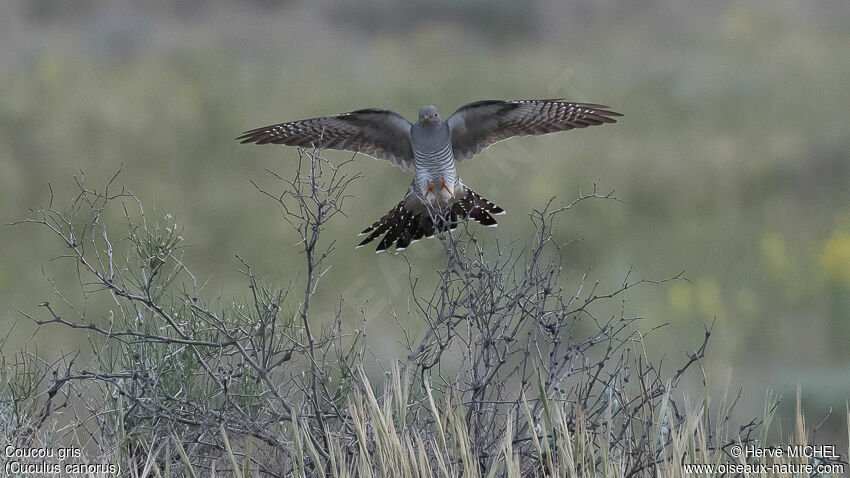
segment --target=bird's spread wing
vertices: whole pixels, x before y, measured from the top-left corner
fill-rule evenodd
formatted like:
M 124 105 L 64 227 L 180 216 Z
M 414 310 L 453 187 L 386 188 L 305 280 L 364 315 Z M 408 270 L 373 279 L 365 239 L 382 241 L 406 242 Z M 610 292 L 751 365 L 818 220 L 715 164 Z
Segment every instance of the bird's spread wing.
M 515 136 L 540 135 L 573 129 L 616 122 L 612 117 L 623 115 L 607 110 L 607 106 L 593 104 L 573 103 L 549 99 L 547 100 L 518 100 L 514 101 L 486 100 L 470 103 L 460 107 L 446 120 L 451 131 L 454 156 L 457 161 L 472 157 L 484 149 L 495 143 Z
M 307 148 L 311 147 L 354 151 L 368 155 L 378 159 L 385 159 L 405 170 L 409 169 L 412 165 L 413 154 L 409 134 L 411 123 L 398 113 L 382 109 L 362 109 L 337 115 L 276 124 L 247 131 L 237 138 L 241 143 L 274 144 L 282 144 Z

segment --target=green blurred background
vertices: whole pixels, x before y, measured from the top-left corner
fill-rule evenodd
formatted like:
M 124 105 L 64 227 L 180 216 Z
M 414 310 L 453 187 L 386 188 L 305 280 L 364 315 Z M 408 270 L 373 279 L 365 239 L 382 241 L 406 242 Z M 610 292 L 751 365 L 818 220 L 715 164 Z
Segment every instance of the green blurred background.
M 264 168 L 291 175 L 295 149 L 240 145 L 232 139 L 244 130 L 268 124 L 376 106 L 393 109 L 412 119 L 421 105 L 435 104 L 444 116 L 472 100 L 556 97 L 607 104 L 626 115 L 618 125 L 500 143 L 460 167 L 461 176 L 474 189 L 509 210 L 498 228 L 476 230 L 485 240 L 531 239 L 527 212 L 556 194 L 561 204 L 598 185 L 623 201 L 588 201 L 557 224 L 558 239 L 577 241 L 563 253 L 573 279 L 589 269 L 604 288 L 616 288 L 631 266 L 633 277 L 666 278 L 684 270 L 690 280 L 630 293 L 625 310 L 651 324 L 671 323 L 649 343 L 671 368 L 701 341 L 703 326 L 717 319 L 705 366 L 713 394 L 744 386 L 743 411 L 758 415 L 769 389 L 791 402 L 798 383 L 811 422 L 830 409 L 845 410 L 850 385 L 850 2 L 790 0 L 691 2 L 651 0 L 625 2 L 536 0 L 521 2 L 473 0 L 396 3 L 382 0 L 133 2 L 119 1 L 8 0 L 0 3 L 0 218 L 5 224 L 26 215 L 28 208 L 47 204 L 49 182 L 63 201 L 73 190 L 72 176 L 83 170 L 90 182 L 101 184 L 121 167 L 121 182 L 147 204 L 149 216 L 173 215 L 189 243 L 187 262 L 201 279 L 209 279 L 208 295 L 240 295 L 246 291 L 233 255 L 240 254 L 262 275 L 280 284 L 296 280 L 295 235 L 278 220 L 278 210 L 249 184 L 251 179 L 274 188 Z M 401 257 L 354 249 L 356 233 L 396 204 L 408 186 L 408 174 L 363 156 L 357 162 L 365 177 L 356 184 L 344 218 L 331 225 L 328 235 L 339 239 L 333 275 L 322 285 L 321 306 L 330 312 L 341 296 L 353 323 L 366 306 L 376 356 L 391 357 L 400 349 L 400 334 L 386 317 L 391 303 L 406 308 L 408 265 Z M 38 303 L 51 298 L 46 275 L 74 291 L 75 270 L 66 263 L 48 261 L 63 252 L 58 242 L 32 226 L 1 226 L 0 231 L 0 322 L 6 330 L 15 322 L 14 341 L 49 351 L 73 348 L 79 340 L 56 328 L 34 332 L 19 310 L 39 316 Z M 406 253 L 426 281 L 441 263 L 441 245 L 427 240 Z

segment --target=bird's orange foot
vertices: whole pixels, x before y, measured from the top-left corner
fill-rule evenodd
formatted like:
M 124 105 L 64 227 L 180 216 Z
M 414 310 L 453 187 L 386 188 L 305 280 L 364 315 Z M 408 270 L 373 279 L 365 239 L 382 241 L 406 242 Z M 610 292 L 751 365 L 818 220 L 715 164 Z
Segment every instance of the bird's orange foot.
M 453 199 L 456 199 L 454 191 L 449 187 L 445 181 L 444 177 L 440 179 L 440 183 L 441 189 L 446 189 L 449 193 Z
M 426 193 L 424 197 L 424 199 L 427 199 L 429 194 L 435 193 L 434 192 L 433 187 L 429 180 L 428 182 L 427 180 L 427 188 Z

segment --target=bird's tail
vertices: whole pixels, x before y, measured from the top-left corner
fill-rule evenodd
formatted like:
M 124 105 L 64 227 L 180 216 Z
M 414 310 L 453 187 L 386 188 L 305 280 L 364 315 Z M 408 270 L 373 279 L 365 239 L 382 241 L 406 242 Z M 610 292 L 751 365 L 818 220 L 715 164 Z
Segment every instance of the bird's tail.
M 485 226 L 496 226 L 497 222 L 491 215 L 505 214 L 505 210 L 466 187 L 462 195 L 448 206 L 441 210 L 418 204 L 414 207 L 409 207 L 407 197 L 380 219 L 363 231 L 360 235 L 369 235 L 356 247 L 362 247 L 384 234 L 375 252 L 381 252 L 394 245 L 398 252 L 424 237 L 431 237 L 436 233 L 456 228 L 460 220 L 472 219 Z

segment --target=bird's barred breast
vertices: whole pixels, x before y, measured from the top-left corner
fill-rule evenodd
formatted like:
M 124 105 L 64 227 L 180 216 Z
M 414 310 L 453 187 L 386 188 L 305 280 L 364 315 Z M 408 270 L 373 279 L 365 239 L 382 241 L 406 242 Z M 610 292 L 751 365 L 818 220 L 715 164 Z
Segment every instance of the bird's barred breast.
M 459 183 L 455 166 L 451 142 L 447 141 L 441 148 L 430 151 L 423 151 L 413 146 L 415 173 L 414 184 L 416 189 L 415 194 L 421 198 L 445 204 L 454 199 L 452 194 Z M 432 193 L 428 193 L 429 184 L 431 185 Z M 441 184 L 446 184 L 448 189 L 443 189 Z
M 417 149 L 415 145 L 413 147 L 413 163 L 416 168 L 416 175 L 426 175 L 430 178 L 439 178 L 449 174 L 455 174 L 454 159 L 451 141 L 447 141 L 442 148 L 431 151 L 424 151 Z

